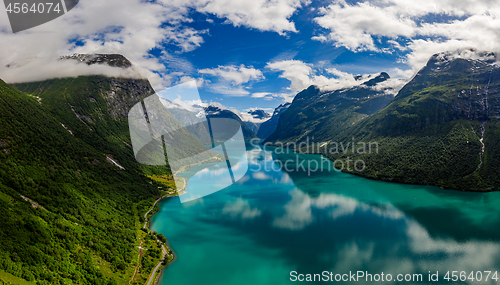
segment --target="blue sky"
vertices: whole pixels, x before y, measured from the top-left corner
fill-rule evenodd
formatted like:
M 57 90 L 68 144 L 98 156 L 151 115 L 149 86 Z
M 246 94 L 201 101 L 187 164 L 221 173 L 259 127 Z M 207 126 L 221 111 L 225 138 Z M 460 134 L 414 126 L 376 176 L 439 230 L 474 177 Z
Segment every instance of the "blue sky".
M 500 1 L 482 0 L 361 0 L 357 1 L 335 0 L 324 1 L 292 0 L 83 0 L 67 14 L 43 25 L 15 34 L 11 33 L 6 11 L 0 11 L 0 77 L 7 82 L 21 82 L 97 73 L 112 76 L 137 76 L 148 78 L 156 90 L 160 90 L 190 80 L 196 80 L 203 100 L 207 102 L 217 102 L 227 107 L 242 111 L 252 108 L 264 108 L 269 111 L 285 101 L 290 101 L 301 90 L 312 84 L 331 89 L 349 86 L 356 74 L 372 74 L 385 71 L 394 79 L 389 82 L 397 88 L 424 66 L 429 57 L 436 53 L 464 48 L 472 48 L 496 52 L 500 51 Z M 74 53 L 119 53 L 131 60 L 135 66 L 132 71 L 120 72 L 102 67 L 61 68 L 58 56 Z
M 294 22 L 298 32 L 289 32 L 285 35 L 281 35 L 273 31 L 263 31 L 242 26 L 236 27 L 225 20 L 194 12 L 192 16 L 194 22 L 185 25 L 198 30 L 208 30 L 207 34 L 202 35 L 204 42 L 197 48 L 191 51 L 181 52 L 181 48 L 173 44 L 164 44 L 165 50 L 176 51 L 175 59 L 182 59 L 185 65 L 173 64 L 167 60 L 163 63 L 174 70 L 181 69 L 194 78 L 199 78 L 209 81 L 199 87 L 201 99 L 205 101 L 216 101 L 226 106 L 235 108 L 241 111 L 250 108 L 260 108 L 273 109 L 286 100 L 281 97 L 252 98 L 252 94 L 263 93 L 295 95 L 298 91 L 290 89 L 290 80 L 279 77 L 283 72 L 266 67 L 268 63 L 289 60 L 297 60 L 316 67 L 314 72 L 318 74 L 325 74 L 324 69 L 332 67 L 351 74 L 372 74 L 384 71 L 389 72 L 395 68 L 405 70 L 411 68 L 406 64 L 398 61 L 405 53 L 395 51 L 389 54 L 371 51 L 354 52 L 344 47 L 337 47 L 329 43 L 324 43 L 310 39 L 314 35 L 319 34 L 323 29 L 312 21 L 317 14 L 312 8 L 316 8 L 321 4 L 315 3 L 296 11 L 290 20 Z M 212 87 L 221 81 L 217 76 L 200 73 L 199 70 L 216 68 L 220 66 L 240 66 L 242 65 L 262 71 L 262 77 L 240 85 L 249 93 L 245 95 L 227 90 L 227 94 L 222 94 Z M 160 49 L 151 50 L 152 55 L 159 56 Z M 391 76 L 401 77 L 400 73 Z

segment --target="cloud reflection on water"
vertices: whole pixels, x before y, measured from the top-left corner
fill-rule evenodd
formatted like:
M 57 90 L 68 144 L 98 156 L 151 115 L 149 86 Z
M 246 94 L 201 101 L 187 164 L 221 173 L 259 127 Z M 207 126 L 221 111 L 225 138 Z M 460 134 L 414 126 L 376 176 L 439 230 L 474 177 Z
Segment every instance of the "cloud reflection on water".
M 499 270 L 498 266 L 500 259 L 500 246 L 498 242 L 483 240 L 456 240 L 451 237 L 432 237 L 425 227 L 399 209 L 390 204 L 380 205 L 370 205 L 351 198 L 335 194 L 323 193 L 316 197 L 312 197 L 297 188 L 289 192 L 291 199 L 283 206 L 284 214 L 276 216 L 272 223 L 272 227 L 293 231 L 315 231 L 313 225 L 320 222 L 324 227 L 333 225 L 324 221 L 320 218 L 326 216 L 333 220 L 343 218 L 353 223 L 357 222 L 356 212 L 361 212 L 376 219 L 381 223 L 388 220 L 398 221 L 404 225 L 404 232 L 405 238 L 391 244 L 381 239 L 374 237 L 355 237 L 342 243 L 332 236 L 331 241 L 338 244 L 329 252 L 318 253 L 317 258 L 331 263 L 331 268 L 318 269 L 336 272 L 344 272 L 352 270 L 366 270 L 390 273 L 424 273 L 424 279 L 429 270 L 442 272 L 441 279 L 447 271 L 466 271 L 468 276 L 471 271 Z M 339 233 L 350 236 L 349 230 L 338 228 Z M 490 284 L 490 282 L 484 282 L 480 284 Z M 475 283 L 469 280 L 465 283 Z
M 422 273 L 426 282 L 428 271 L 440 271 L 440 281 L 432 284 L 452 284 L 442 279 L 446 271 L 469 271 L 500 270 L 500 240 L 496 229 L 489 226 L 496 218 L 492 216 L 499 197 L 489 194 L 483 199 L 472 198 L 466 193 L 442 192 L 438 189 L 377 182 L 343 174 L 325 173 L 311 177 L 298 173 L 287 173 L 277 170 L 267 172 L 257 171 L 251 166 L 250 171 L 235 185 L 206 198 L 206 204 L 199 205 L 194 215 L 200 217 L 195 224 L 190 220 L 186 224 L 202 226 L 205 231 L 209 229 L 216 232 L 220 229 L 230 230 L 232 234 L 223 238 L 237 241 L 238 250 L 230 253 L 232 259 L 239 255 L 244 260 L 256 257 L 264 260 L 273 259 L 272 264 L 284 264 L 277 269 L 277 274 L 286 274 L 288 270 L 296 270 L 305 273 L 320 273 L 324 270 L 343 273 L 360 270 L 376 273 L 407 274 Z M 270 155 L 261 151 L 248 151 L 250 165 L 275 163 Z M 186 241 L 186 233 L 181 241 L 193 244 L 203 243 L 208 240 L 218 244 L 222 234 L 206 237 L 204 234 Z M 280 284 L 288 284 L 285 276 Z M 463 232 L 469 233 L 465 238 L 460 237 Z M 476 229 L 483 229 L 480 235 Z M 228 245 L 221 245 L 222 251 Z M 274 252 L 271 258 L 268 252 Z

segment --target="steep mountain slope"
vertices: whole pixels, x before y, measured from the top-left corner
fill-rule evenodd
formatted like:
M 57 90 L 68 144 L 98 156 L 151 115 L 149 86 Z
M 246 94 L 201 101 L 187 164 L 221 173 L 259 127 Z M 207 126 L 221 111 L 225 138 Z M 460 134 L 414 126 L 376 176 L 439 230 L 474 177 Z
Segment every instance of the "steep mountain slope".
M 500 113 L 500 68 L 496 54 L 471 50 L 460 50 L 455 52 L 445 52 L 432 56 L 425 67 L 403 88 L 388 106 L 342 133 L 330 137 L 331 141 L 348 143 L 354 137 L 357 142 L 377 142 L 379 146 L 378 154 L 363 155 L 351 152 L 336 154 L 326 150 L 328 156 L 333 159 L 350 157 L 365 160 L 366 170 L 357 174 L 376 179 L 408 183 L 429 184 L 461 190 L 480 191 L 500 190 L 500 135 L 499 123 Z
M 148 80 L 142 79 L 120 78 L 111 78 L 103 76 L 82 76 L 75 78 L 69 78 L 55 79 L 38 82 L 15 84 L 15 88 L 39 98 L 42 105 L 46 108 L 72 132 L 74 136 L 87 142 L 97 149 L 105 153 L 110 154 L 126 168 L 130 165 L 137 165 L 135 157 L 130 155 L 132 150 L 128 120 L 128 113 L 134 105 L 155 93 Z M 180 130 L 173 139 L 177 148 L 169 153 L 170 157 L 178 159 L 201 153 L 208 150 L 185 130 Z M 131 66 L 128 61 L 120 55 L 74 55 L 65 59 L 76 59 L 87 64 L 108 64 L 115 67 L 126 68 Z M 150 121 L 160 117 L 171 119 L 162 121 L 164 129 L 179 129 L 182 125 L 172 115 L 168 110 L 159 107 L 156 113 L 149 110 Z M 138 155 L 161 163 L 152 144 L 149 149 L 144 147 L 144 151 L 150 151 L 153 155 L 142 153 Z M 154 171 L 160 171 L 164 174 L 170 174 L 170 170 L 164 167 L 140 166 L 147 173 Z M 209 160 L 214 154 L 205 156 L 200 160 Z M 155 101 L 157 105 L 161 105 L 160 101 Z M 159 111 L 162 115 L 157 114 Z
M 107 152 L 100 151 L 76 135 L 82 133 L 73 121 L 64 127 L 60 119 L 54 116 L 47 107 L 38 103 L 37 98 L 23 94 L 0 80 L 0 180 L 0 269 L 28 280 L 37 280 L 42 284 L 114 284 L 120 275 L 133 270 L 137 257 L 134 245 L 136 238 L 139 215 L 152 199 L 159 194 L 158 185 L 143 175 L 139 165 L 132 163 L 134 156 L 120 148 L 115 152 L 110 147 L 119 138 L 112 138 L 109 143 L 104 137 L 98 141 Z M 125 167 L 124 171 L 107 161 L 107 155 L 117 158 Z M 73 127 L 71 134 L 68 127 Z
M 145 234 L 139 230 L 141 219 L 154 200 L 160 196 L 159 188 L 164 186 L 147 177 L 161 177 L 160 181 L 173 181 L 169 166 L 150 166 L 139 164 L 134 155 L 129 129 L 128 114 L 131 108 L 155 92 L 146 79 L 114 78 L 103 76 L 81 76 L 76 78 L 64 78 L 29 83 L 15 84 L 16 90 L 2 82 L 0 93 L 1 105 L 0 122 L 2 126 L 0 133 L 0 203 L 1 221 L 0 269 L 29 280 L 37 279 L 48 284 L 66 284 L 70 283 L 89 284 L 128 284 L 138 264 L 137 237 Z M 130 62 L 121 55 L 73 55 L 62 60 L 76 60 L 86 64 L 108 64 L 117 68 L 130 68 Z M 173 153 L 182 156 L 199 153 L 208 150 L 185 131 L 180 130 L 182 148 Z M 147 254 L 141 256 L 139 273 L 135 275 L 135 282 L 142 283 L 160 257 L 152 248 Z M 181 125 L 166 111 L 160 114 L 157 110 L 147 110 L 150 122 L 158 117 L 168 117 L 171 127 L 177 127 Z M 206 159 L 211 159 L 216 155 L 207 155 Z M 163 147 L 160 154 L 164 157 Z
M 279 119 L 282 113 L 287 110 L 291 103 L 285 103 L 280 105 L 275 109 L 271 118 L 260 125 L 257 133 L 257 137 L 263 139 L 267 138 L 270 135 L 275 131 L 279 121 Z
M 60 57 L 61 60 L 65 60 L 69 59 L 76 60 L 80 62 L 85 63 L 88 65 L 99 64 L 103 64 L 108 65 L 113 67 L 128 68 L 132 66 L 132 63 L 126 58 L 122 55 L 118 54 L 71 54 L 73 55 L 64 56 Z
M 377 75 L 369 77 L 359 77 L 360 84 L 352 87 L 339 89 L 334 91 L 323 91 L 315 86 L 311 86 L 305 90 L 297 94 L 289 108 L 280 116 L 278 125 L 275 131 L 265 140 L 268 142 L 299 142 L 309 140 L 319 141 L 324 140 L 346 129 L 382 108 L 388 104 L 394 97 L 389 91 L 393 90 L 389 87 L 384 87 L 380 84 L 389 79 L 389 75 L 384 72 Z

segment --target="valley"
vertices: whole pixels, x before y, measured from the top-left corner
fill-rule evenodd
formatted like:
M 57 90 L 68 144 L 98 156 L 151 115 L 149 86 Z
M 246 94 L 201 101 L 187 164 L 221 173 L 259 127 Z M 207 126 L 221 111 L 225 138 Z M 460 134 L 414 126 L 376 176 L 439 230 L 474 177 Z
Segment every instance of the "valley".
M 6 1 L 0 17 L 0 285 L 290 285 L 298 283 L 403 284 L 499 284 L 500 273 L 500 1 L 322 0 L 186 0 L 180 1 L 102 0 Z
M 74 77 L 8 85 L 0 81 L 4 109 L 1 117 L 4 127 L 0 136 L 2 175 L 3 239 L 7 241 L 0 249 L 3 260 L 0 269 L 7 274 L 29 281 L 38 280 L 43 284 L 56 284 L 68 281 L 101 284 L 151 284 L 159 275 L 161 268 L 174 260 L 174 255 L 164 236 L 173 237 L 173 247 L 179 246 L 175 233 L 169 234 L 159 225 L 164 205 L 170 204 L 175 197 L 207 183 L 194 174 L 200 166 L 182 168 L 183 173 L 172 173 L 169 166 L 153 166 L 138 163 L 134 154 L 127 121 L 128 109 L 155 93 L 147 80 L 90 76 Z M 333 162 L 338 160 L 363 161 L 363 172 L 348 166 L 343 172 L 386 182 L 433 185 L 454 190 L 486 192 L 498 190 L 500 174 L 495 166 L 500 160 L 498 146 L 500 109 L 500 71 L 489 53 L 478 52 L 475 59 L 462 58 L 459 52 L 435 54 L 416 76 L 397 92 L 387 72 L 357 77 L 355 85 L 337 90 L 326 90 L 313 86 L 299 92 L 291 104 L 282 104 L 270 115 L 261 110 L 251 111 L 248 115 L 263 118 L 258 124 L 244 121 L 247 116 L 214 106 L 203 107 L 208 119 L 231 118 L 240 124 L 245 141 L 260 140 L 266 145 L 294 146 L 291 150 L 323 155 Z M 175 157 L 182 158 L 192 151 L 201 152 L 207 149 L 187 132 L 181 136 L 183 147 Z M 195 114 L 183 113 L 174 108 L 170 114 L 173 126 L 198 123 Z M 236 202 L 246 212 L 229 214 L 238 217 L 259 217 L 262 211 L 252 209 L 244 202 Z M 217 165 L 223 158 L 214 153 L 204 157 L 202 162 Z M 251 170 L 252 183 L 268 179 L 270 173 L 253 175 Z M 115 68 L 129 68 L 124 58 L 113 56 L 114 61 L 123 62 Z M 370 151 L 361 151 L 353 146 L 361 143 L 370 146 Z M 66 266 L 43 270 L 42 264 L 57 264 Z M 300 173 L 279 174 L 285 177 L 303 177 Z M 14 242 L 12 236 L 27 236 L 25 240 Z M 103 64 L 101 60 L 93 58 L 91 64 Z M 234 185 L 246 185 L 247 177 Z M 274 150 L 273 155 L 280 157 L 284 152 Z M 156 110 L 148 115 L 152 118 L 160 114 Z M 191 255 L 181 246 L 180 254 Z M 296 183 L 301 186 L 306 180 L 299 178 Z M 183 265 L 176 265 L 177 261 L 166 272 Z M 150 220 L 153 231 L 146 228 Z M 376 151 L 371 151 L 372 144 L 376 144 Z M 178 191 L 174 185 L 184 185 Z M 315 172 L 307 169 L 307 176 Z M 167 273 L 161 280 L 173 274 Z

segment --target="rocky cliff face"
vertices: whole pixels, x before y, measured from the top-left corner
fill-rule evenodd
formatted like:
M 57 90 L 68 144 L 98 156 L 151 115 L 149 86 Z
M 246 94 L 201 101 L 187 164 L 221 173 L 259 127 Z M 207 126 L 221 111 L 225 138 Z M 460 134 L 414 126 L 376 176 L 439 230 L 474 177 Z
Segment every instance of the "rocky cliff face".
M 101 76 L 81 76 L 77 78 L 71 78 L 53 79 L 40 82 L 23 83 L 14 85 L 21 91 L 34 94 L 40 94 L 41 102 L 50 102 L 58 99 L 65 98 L 65 107 L 69 107 L 77 118 L 86 118 L 88 123 L 96 122 L 107 119 L 126 121 L 129 110 L 139 101 L 155 93 L 154 90 L 147 79 L 120 78 Z M 130 61 L 123 56 L 118 54 L 75 54 L 61 57 L 60 60 L 75 60 L 88 65 L 100 64 L 118 68 L 130 68 L 132 65 Z M 58 102 L 57 106 L 62 107 Z
M 46 111 L 50 112 L 55 119 L 69 132 L 74 136 L 87 142 L 101 152 L 111 156 L 127 169 L 137 167 L 133 154 L 128 125 L 128 113 L 134 105 L 155 92 L 147 79 L 143 79 L 108 77 L 99 75 L 81 76 L 74 78 L 59 78 L 36 82 L 21 83 L 14 85 L 18 90 L 39 98 L 39 102 Z M 132 65 L 127 59 L 120 55 L 73 55 L 64 58 L 64 60 L 78 60 L 83 63 L 90 64 L 107 64 L 116 68 L 128 68 Z
M 431 83 L 435 79 L 451 81 L 450 86 L 455 85 L 449 94 L 443 94 L 451 99 L 451 112 L 452 119 L 456 119 L 463 118 L 469 120 L 487 120 L 491 118 L 498 118 L 500 115 L 500 99 L 499 94 L 500 66 L 494 53 L 478 52 L 473 50 L 469 50 L 471 57 L 460 57 L 462 54 L 447 53 L 435 54 L 429 61 L 426 67 L 420 74 L 421 78 L 431 77 Z
M 103 80 L 109 84 L 109 88 L 106 90 L 102 90 L 102 95 L 106 102 L 108 113 L 113 119 L 123 119 L 127 118 L 128 112 L 132 106 L 141 100 L 155 93 L 148 80 L 140 79 L 130 79 L 108 78 Z
M 88 65 L 99 64 L 105 64 L 113 67 L 128 68 L 132 66 L 132 63 L 126 58 L 122 55 L 118 54 L 72 54 L 74 55 L 63 56 L 59 58 L 62 60 L 66 60 L 70 59 L 72 60 L 76 60 L 80 62 L 85 63 Z

